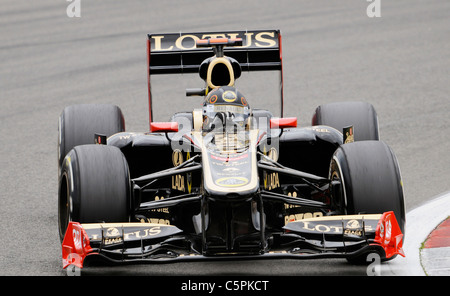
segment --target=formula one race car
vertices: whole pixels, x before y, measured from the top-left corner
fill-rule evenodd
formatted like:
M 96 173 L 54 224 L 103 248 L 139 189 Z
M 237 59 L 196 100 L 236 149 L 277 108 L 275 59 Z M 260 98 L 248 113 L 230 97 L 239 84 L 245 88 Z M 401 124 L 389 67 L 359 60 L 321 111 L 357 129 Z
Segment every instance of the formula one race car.
M 76 105 L 65 108 L 59 119 L 59 231 L 62 244 L 63 268 L 72 265 L 82 267 L 98 259 L 113 263 L 162 262 L 256 258 L 312 258 L 335 257 L 346 258 L 351 262 L 363 262 L 369 253 L 377 253 L 384 261 L 403 254 L 402 247 L 405 219 L 404 197 L 399 167 L 393 151 L 379 139 L 377 115 L 373 106 L 365 102 L 346 102 L 321 105 L 315 110 L 311 127 L 297 128 L 297 118 L 283 117 L 283 80 L 280 74 L 280 116 L 275 116 L 270 110 L 252 107 L 262 103 L 236 88 L 235 82 L 242 75 L 256 71 L 282 71 L 281 36 L 278 30 L 175 34 L 149 34 L 147 40 L 150 132 L 126 132 L 123 114 L 116 105 Z M 205 83 L 203 88 L 186 89 L 187 96 L 202 96 L 203 105 L 188 112 L 176 112 L 168 122 L 154 122 L 154 99 L 152 95 L 152 75 L 197 73 Z M 266 90 L 274 87 L 266 84 Z

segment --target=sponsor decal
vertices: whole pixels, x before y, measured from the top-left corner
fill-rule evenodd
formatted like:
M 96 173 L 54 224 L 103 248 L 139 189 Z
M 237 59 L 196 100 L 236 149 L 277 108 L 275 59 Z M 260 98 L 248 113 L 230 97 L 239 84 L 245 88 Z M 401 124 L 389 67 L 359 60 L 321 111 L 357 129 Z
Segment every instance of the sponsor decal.
M 150 210 L 153 212 L 164 213 L 169 213 L 169 209 L 167 207 L 165 208 L 160 208 Z M 164 200 L 164 197 L 163 196 L 159 197 L 160 196 L 155 196 L 155 201 Z M 144 222 L 146 221 L 142 221 L 140 222 Z M 167 223 L 162 223 L 165 224 Z
M 76 250 L 82 250 L 82 235 L 80 230 L 74 228 L 73 231 L 72 235 L 73 235 L 74 246 Z
M 314 213 L 308 212 L 304 212 L 306 213 L 300 213 L 288 215 L 285 216 L 285 225 L 289 224 L 288 223 L 304 219 L 315 218 L 324 216 L 322 212 L 312 212 Z M 291 205 L 287 206 L 290 208 L 289 206 L 293 206 Z M 286 204 L 285 207 L 286 209 Z
M 267 156 L 271 159 L 276 162 L 277 160 L 278 162 L 279 155 L 277 149 L 275 147 L 271 147 L 269 151 L 268 152 Z
M 385 224 L 385 228 L 384 242 L 385 245 L 389 244 L 389 243 L 391 239 L 392 230 L 392 226 L 390 218 L 390 215 L 388 215 L 386 219 L 387 220 Z
M 165 219 L 157 218 L 142 218 L 141 220 L 140 218 L 140 223 L 149 223 L 165 225 L 171 225 L 169 220 Z
M 243 45 L 236 48 L 269 48 L 278 46 L 278 35 L 276 31 L 250 32 L 240 31 L 242 32 L 212 33 L 190 33 L 184 34 L 182 33 L 178 34 L 150 35 L 151 47 L 151 51 L 167 51 L 188 50 L 192 50 L 196 49 L 196 42 L 201 39 L 214 38 L 228 38 L 230 39 L 243 38 Z
M 264 172 L 264 189 L 269 190 L 270 190 L 281 187 L 280 186 L 279 175 L 278 173 L 268 173 Z
M 180 175 L 175 175 L 171 177 L 172 180 L 171 184 L 171 188 L 180 191 L 185 192 L 185 178 L 183 175 L 179 174 Z M 172 155 L 172 160 L 174 167 L 181 165 L 184 161 L 183 155 L 181 150 L 177 149 L 174 149 Z
M 177 149 L 175 149 L 174 151 L 173 149 L 172 160 L 173 164 L 175 167 L 181 165 L 183 162 L 183 156 L 181 150 Z
M 180 191 L 185 192 L 185 180 L 184 176 L 179 174 L 180 175 L 176 175 L 172 176 L 172 189 L 174 189 Z
M 109 245 L 119 243 L 123 243 L 123 241 L 138 239 L 144 239 L 160 234 L 162 231 L 161 226 L 152 226 L 154 227 L 145 228 L 136 230 L 136 228 L 133 229 L 137 231 L 131 231 L 127 232 L 124 231 L 123 235 L 119 228 L 113 227 L 108 228 L 104 233 L 103 242 L 105 245 Z M 151 223 L 162 224 L 162 228 L 165 225 L 170 225 L 170 222 L 168 220 L 153 218 L 147 218 Z M 102 234 L 91 234 L 91 241 L 99 240 Z
M 278 161 L 279 155 L 278 151 L 275 147 L 271 147 L 268 152 L 267 149 L 268 148 L 265 143 L 262 150 L 262 151 L 264 155 L 265 155 L 272 160 L 276 162 Z
M 247 153 L 237 156 L 234 156 L 230 155 L 226 157 L 219 156 L 213 155 L 211 153 L 211 158 L 217 160 L 226 162 L 233 161 L 241 160 L 246 158 L 250 155 Z
M 223 100 L 230 103 L 236 101 L 237 97 L 235 92 L 231 91 L 225 91 L 222 96 Z
M 346 235 L 351 235 L 362 236 L 363 232 L 362 226 L 359 221 L 353 220 L 347 222 L 346 227 L 339 226 L 335 224 L 318 223 L 309 221 L 301 221 L 303 225 L 302 229 L 309 231 L 323 233 L 342 233 Z M 370 225 L 365 225 L 364 231 L 372 231 L 375 229 Z
M 125 233 L 124 236 L 125 240 L 136 238 L 141 238 L 143 239 L 160 234 L 161 232 L 162 231 L 160 226 L 154 226 L 156 227 L 147 228 L 142 230 L 134 231 L 136 232 Z
M 354 142 L 354 137 L 353 126 L 348 126 L 350 127 L 345 127 L 343 128 L 344 140 L 344 144 L 350 143 Z
M 229 112 L 243 114 L 247 112 L 248 110 L 248 108 L 243 108 L 242 106 L 228 105 L 215 105 L 213 108 L 213 112 Z
M 212 104 L 216 103 L 217 99 L 218 99 L 217 95 L 212 95 L 210 98 L 209 102 Z
M 225 177 L 223 178 L 217 179 L 215 183 L 220 186 L 225 187 L 236 187 L 243 186 L 249 183 L 249 181 L 247 178 L 243 177 Z
M 120 231 L 116 228 L 115 227 L 111 227 L 107 229 L 105 233 L 104 244 L 107 245 L 118 243 L 122 243 L 122 239 Z

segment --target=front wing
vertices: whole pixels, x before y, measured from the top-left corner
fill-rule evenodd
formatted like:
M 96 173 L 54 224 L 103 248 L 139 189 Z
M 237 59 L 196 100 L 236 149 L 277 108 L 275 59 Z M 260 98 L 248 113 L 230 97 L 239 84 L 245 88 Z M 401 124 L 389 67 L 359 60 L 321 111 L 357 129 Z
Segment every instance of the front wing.
M 73 265 L 82 269 L 88 259 L 101 259 L 114 264 L 129 263 L 163 263 L 196 260 L 219 260 L 226 259 L 230 260 L 266 258 L 288 258 L 305 259 L 331 257 L 351 258 L 364 254 L 377 252 L 383 258 L 390 258 L 395 255 L 405 256 L 402 249 L 403 241 L 403 236 L 393 212 L 387 212 L 382 214 L 334 216 L 320 217 L 289 222 L 281 235 L 290 237 L 290 243 L 267 250 L 260 254 L 239 255 L 235 254 L 224 254 L 212 256 L 206 256 L 192 249 L 188 236 L 175 226 L 151 223 L 120 223 L 82 224 L 75 222 L 70 222 L 62 245 L 62 254 L 63 268 Z

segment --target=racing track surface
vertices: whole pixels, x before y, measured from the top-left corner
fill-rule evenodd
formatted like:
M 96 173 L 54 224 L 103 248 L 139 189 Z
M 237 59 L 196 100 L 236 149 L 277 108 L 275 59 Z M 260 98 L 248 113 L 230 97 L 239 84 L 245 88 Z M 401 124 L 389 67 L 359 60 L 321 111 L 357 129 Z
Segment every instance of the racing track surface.
M 394 149 L 402 170 L 407 211 L 419 206 L 434 196 L 449 190 L 448 179 L 450 163 L 450 98 L 450 2 L 445 0 L 413 0 L 381 1 L 381 18 L 368 18 L 366 8 L 371 3 L 364 0 L 246 1 L 228 0 L 226 5 L 212 1 L 111 1 L 81 1 L 81 18 L 70 18 L 66 15 L 67 1 L 61 0 L 26 1 L 22 0 L 3 0 L 0 9 L 0 201 L 0 275 L 62 275 L 59 240 L 57 232 L 57 118 L 65 106 L 78 103 L 113 103 L 123 108 L 128 131 L 146 131 L 148 127 L 145 42 L 147 33 L 209 31 L 278 28 L 282 31 L 285 86 L 286 116 L 299 116 L 299 126 L 310 125 L 312 114 L 318 104 L 346 100 L 364 100 L 372 103 L 378 112 L 381 138 Z M 366 275 L 365 267 L 351 266 L 344 260 L 319 260 L 313 261 L 271 260 L 265 261 L 184 263 L 152 266 L 145 265 L 111 268 L 99 267 L 83 270 L 81 274 L 149 275 Z M 177 111 L 165 103 L 156 119 L 167 120 L 166 114 Z M 257 91 L 253 85 L 241 85 L 241 91 L 247 94 Z M 159 85 L 163 91 L 175 87 L 162 80 Z M 180 101 L 189 100 L 200 106 L 201 100 L 181 97 Z M 166 97 L 170 103 L 176 98 Z

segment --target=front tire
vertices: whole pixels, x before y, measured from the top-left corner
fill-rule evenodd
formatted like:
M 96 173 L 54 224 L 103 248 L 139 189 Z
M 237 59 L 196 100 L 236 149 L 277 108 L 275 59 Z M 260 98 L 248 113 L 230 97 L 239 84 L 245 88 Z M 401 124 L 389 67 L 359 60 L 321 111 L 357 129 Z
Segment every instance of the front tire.
M 405 225 L 406 219 L 403 188 L 400 170 L 395 155 L 388 145 L 381 141 L 361 141 L 342 145 L 335 152 L 331 161 L 329 178 L 341 181 L 341 199 L 335 202 L 340 206 L 340 211 L 347 215 L 358 214 L 381 214 L 389 211 L 393 211 L 403 234 L 405 234 Z M 358 262 L 365 261 L 365 257 L 361 258 L 354 258 L 349 262 Z
M 74 221 L 82 223 L 117 222 L 129 222 L 131 209 L 130 204 L 131 189 L 128 165 L 126 160 L 120 149 L 112 146 L 100 145 L 82 145 L 76 147 L 69 152 L 65 158 L 62 165 L 59 181 L 58 208 L 59 216 L 59 235 L 62 242 L 69 222 Z

